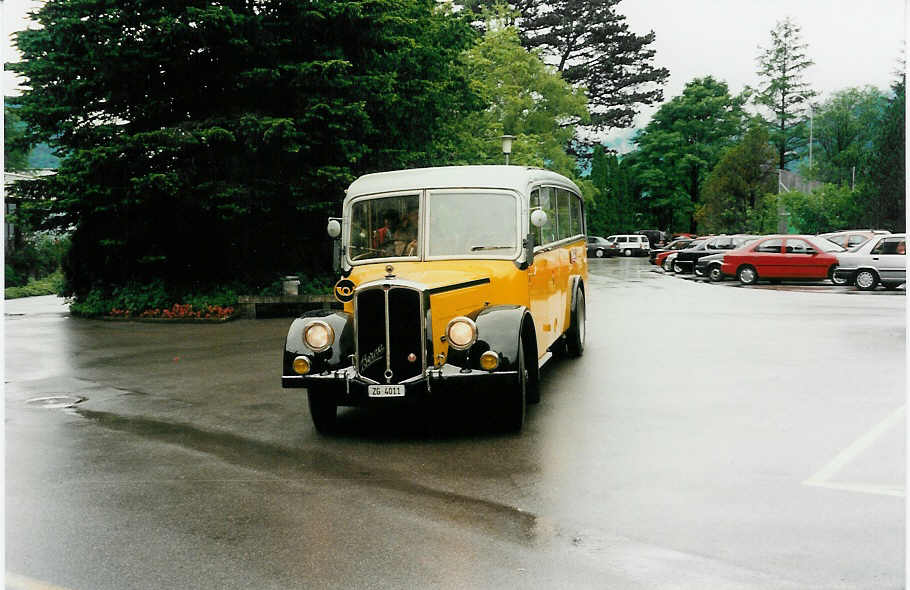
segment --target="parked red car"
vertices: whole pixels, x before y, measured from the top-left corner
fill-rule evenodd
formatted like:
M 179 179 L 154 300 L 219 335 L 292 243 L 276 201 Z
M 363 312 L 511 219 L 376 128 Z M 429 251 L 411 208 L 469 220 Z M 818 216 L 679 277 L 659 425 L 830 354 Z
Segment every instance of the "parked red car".
M 728 252 L 725 257 L 721 269 L 724 275 L 736 276 L 742 284 L 750 285 L 756 283 L 760 278 L 775 281 L 782 279 L 822 279 L 831 278 L 838 263 L 835 253 L 845 251 L 842 247 L 827 240 L 815 236 L 797 235 L 772 235 L 763 237 L 739 249 Z

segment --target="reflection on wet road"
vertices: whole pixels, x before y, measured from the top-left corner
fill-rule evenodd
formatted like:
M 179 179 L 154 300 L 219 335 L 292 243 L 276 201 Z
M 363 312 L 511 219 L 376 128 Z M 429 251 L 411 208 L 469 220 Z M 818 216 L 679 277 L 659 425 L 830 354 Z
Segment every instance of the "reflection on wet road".
M 482 404 L 436 412 L 347 410 L 340 416 L 341 434 L 322 438 L 312 431 L 304 394 L 279 388 L 280 351 L 289 320 L 236 321 L 218 325 L 171 325 L 98 322 L 71 318 L 53 301 L 7 302 L 6 337 L 7 567 L 14 574 L 68 588 L 384 588 L 699 587 L 760 588 L 899 587 L 903 579 L 903 500 L 874 490 L 904 491 L 904 423 L 892 418 L 904 403 L 904 298 L 730 288 L 665 276 L 642 259 L 609 259 L 590 261 L 588 342 L 582 359 L 553 361 L 543 375 L 541 403 L 531 407 L 525 433 L 507 436 L 488 426 Z

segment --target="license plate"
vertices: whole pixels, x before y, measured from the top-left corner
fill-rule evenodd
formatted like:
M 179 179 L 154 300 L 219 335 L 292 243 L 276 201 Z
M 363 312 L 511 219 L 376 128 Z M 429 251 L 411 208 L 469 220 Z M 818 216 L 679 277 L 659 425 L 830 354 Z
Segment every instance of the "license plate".
M 373 398 L 394 397 L 401 397 L 405 396 L 405 385 L 368 385 L 368 396 Z

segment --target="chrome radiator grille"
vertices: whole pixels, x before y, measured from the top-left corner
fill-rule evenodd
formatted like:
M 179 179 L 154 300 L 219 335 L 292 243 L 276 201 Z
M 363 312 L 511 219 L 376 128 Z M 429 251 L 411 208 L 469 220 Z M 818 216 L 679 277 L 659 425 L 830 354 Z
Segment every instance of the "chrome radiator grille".
M 355 313 L 358 372 L 363 376 L 379 383 L 398 383 L 421 373 L 424 365 L 424 338 L 422 320 L 421 292 L 413 289 L 392 286 L 388 288 L 376 287 L 359 292 L 355 297 Z

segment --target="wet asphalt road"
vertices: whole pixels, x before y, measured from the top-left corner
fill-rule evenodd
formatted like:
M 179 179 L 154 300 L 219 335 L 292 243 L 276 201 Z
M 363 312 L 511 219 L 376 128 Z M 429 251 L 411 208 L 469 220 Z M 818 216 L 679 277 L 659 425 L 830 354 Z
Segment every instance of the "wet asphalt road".
M 551 362 L 543 376 L 541 404 L 531 407 L 525 432 L 508 436 L 478 425 L 476 407 L 439 416 L 348 410 L 341 417 L 341 434 L 326 438 L 313 432 L 303 393 L 279 388 L 281 349 L 289 319 L 241 320 L 215 325 L 168 325 L 71 319 L 53 297 L 8 301 L 5 308 L 6 552 L 7 588 L 39 583 L 69 589 L 185 588 L 903 588 L 905 529 L 905 292 L 866 294 L 810 285 L 773 289 L 706 284 L 663 275 L 641 259 L 591 260 L 587 349 L 582 359 Z M 70 409 L 46 407 L 60 396 L 86 398 Z

